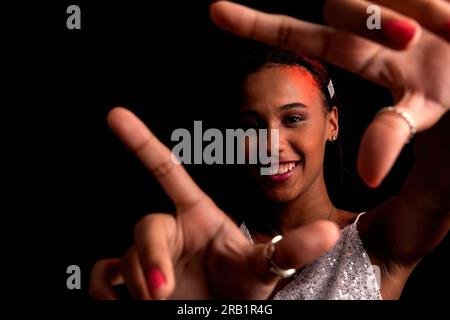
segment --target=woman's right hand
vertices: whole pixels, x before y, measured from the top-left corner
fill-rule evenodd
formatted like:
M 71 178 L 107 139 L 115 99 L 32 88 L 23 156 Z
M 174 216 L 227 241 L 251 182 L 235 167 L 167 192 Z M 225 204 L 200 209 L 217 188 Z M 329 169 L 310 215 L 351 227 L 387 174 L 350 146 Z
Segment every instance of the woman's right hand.
M 265 244 L 252 244 L 247 240 L 238 227 L 195 183 L 182 166 L 172 161 L 171 153 L 134 114 L 124 108 L 115 108 L 109 114 L 108 121 L 111 128 L 127 147 L 133 151 L 153 175 L 174 203 L 176 208 L 176 214 L 149 214 L 138 223 L 135 230 L 135 242 L 122 259 L 107 259 L 98 261 L 93 268 L 89 288 L 89 295 L 95 299 L 116 299 L 117 295 L 113 289 L 114 285 L 125 283 L 132 297 L 138 299 L 265 299 L 270 297 L 280 278 L 271 272 L 264 256 Z M 282 268 L 299 268 L 312 262 L 333 247 L 339 236 L 338 228 L 332 222 L 319 221 L 297 229 L 288 234 L 277 244 L 273 260 Z

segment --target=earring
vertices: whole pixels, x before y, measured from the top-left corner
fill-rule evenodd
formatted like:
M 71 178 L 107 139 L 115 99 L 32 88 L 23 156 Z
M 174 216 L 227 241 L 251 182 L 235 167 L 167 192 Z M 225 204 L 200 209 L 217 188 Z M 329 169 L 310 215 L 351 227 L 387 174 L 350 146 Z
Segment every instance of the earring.
M 332 141 L 336 141 L 337 139 L 337 135 L 335 135 L 332 137 Z

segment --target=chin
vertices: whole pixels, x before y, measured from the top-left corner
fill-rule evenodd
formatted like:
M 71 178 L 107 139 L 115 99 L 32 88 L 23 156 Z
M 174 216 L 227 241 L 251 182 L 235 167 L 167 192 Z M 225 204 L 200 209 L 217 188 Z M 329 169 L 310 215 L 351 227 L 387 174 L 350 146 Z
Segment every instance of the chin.
M 278 203 L 287 203 L 292 201 L 298 198 L 298 193 L 296 193 L 292 192 L 292 189 L 288 190 L 278 189 L 278 190 L 271 188 L 270 189 L 266 189 L 264 190 L 264 194 L 272 201 Z

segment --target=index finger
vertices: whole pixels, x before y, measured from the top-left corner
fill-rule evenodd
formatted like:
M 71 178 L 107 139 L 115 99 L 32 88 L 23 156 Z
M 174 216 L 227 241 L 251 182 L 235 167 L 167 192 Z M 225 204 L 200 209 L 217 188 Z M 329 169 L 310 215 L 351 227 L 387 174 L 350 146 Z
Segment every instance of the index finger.
M 361 73 L 360 75 L 371 80 L 375 80 L 373 75 L 366 67 L 368 62 L 381 50 L 381 46 L 369 40 L 351 33 L 340 31 L 330 27 L 295 19 L 287 16 L 264 13 L 238 4 L 226 1 L 218 1 L 211 6 L 211 18 L 220 27 L 238 36 L 255 40 L 268 44 L 301 52 L 305 54 L 323 59 L 350 72 Z M 342 47 L 342 43 L 347 44 Z
M 176 207 L 186 209 L 193 206 L 208 196 L 199 188 L 189 175 L 181 164 L 178 164 L 173 161 L 171 151 L 157 139 L 144 123 L 131 112 L 125 108 L 115 107 L 108 115 L 108 124 L 112 130 L 117 136 L 141 161 L 148 169 L 157 180 L 166 193 L 174 203 Z

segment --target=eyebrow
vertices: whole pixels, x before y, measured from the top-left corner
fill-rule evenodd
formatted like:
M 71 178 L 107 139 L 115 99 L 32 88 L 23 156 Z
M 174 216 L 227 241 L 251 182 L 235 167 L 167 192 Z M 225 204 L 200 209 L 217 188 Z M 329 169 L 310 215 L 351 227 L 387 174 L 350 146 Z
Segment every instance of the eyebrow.
M 278 111 L 284 111 L 289 110 L 295 108 L 308 108 L 305 104 L 297 102 L 293 102 L 295 103 L 291 103 L 283 105 L 278 108 Z M 255 116 L 259 114 L 254 110 L 250 109 L 251 110 L 247 110 L 240 112 L 240 116 L 244 116 L 242 117 L 249 116 Z
M 307 108 L 307 106 L 305 104 L 297 102 L 295 102 L 293 103 L 285 104 L 279 108 L 279 111 L 283 111 L 288 110 L 294 108 Z

